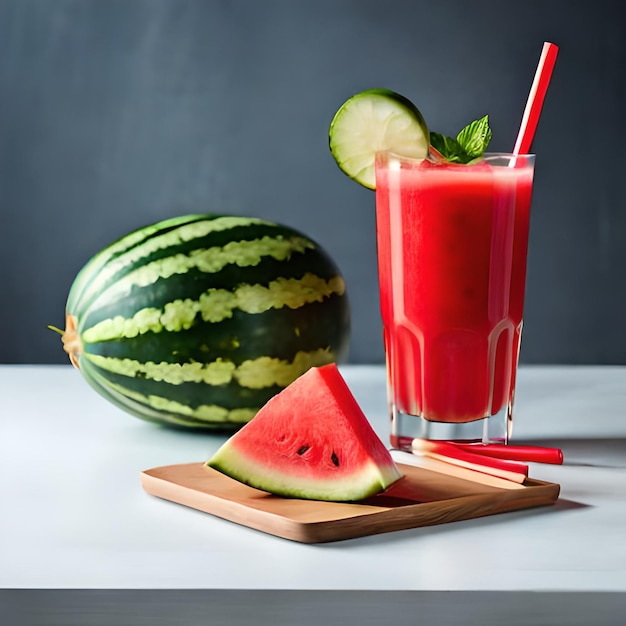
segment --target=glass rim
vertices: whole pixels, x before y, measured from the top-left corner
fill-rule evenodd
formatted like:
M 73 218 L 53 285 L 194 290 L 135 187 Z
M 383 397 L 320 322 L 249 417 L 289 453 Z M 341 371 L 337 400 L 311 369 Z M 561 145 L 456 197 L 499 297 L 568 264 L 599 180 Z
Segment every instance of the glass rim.
M 536 156 L 536 153 L 531 153 L 515 154 L 511 152 L 497 151 L 488 151 L 484 152 L 482 156 L 494 156 L 517 157 L 532 157 Z M 390 149 L 385 149 L 381 150 L 377 150 L 374 154 L 379 155 L 387 154 L 395 157 L 410 160 L 417 160 L 415 161 L 424 160 L 421 158 L 413 157 L 399 154 Z
M 496 159 L 500 159 L 504 162 L 502 166 L 509 164 L 517 159 L 519 159 L 529 165 L 534 163 L 536 157 L 536 153 L 515 154 L 511 152 L 488 152 L 482 154 L 475 163 L 466 164 L 453 162 L 445 162 L 439 163 L 436 161 L 432 161 L 433 164 L 451 167 L 468 168 L 486 161 L 493 163 Z M 409 163 L 418 164 L 427 159 L 429 157 L 420 158 L 398 154 L 392 150 L 380 150 L 375 152 L 375 164 L 378 163 L 380 158 L 384 158 L 388 163 L 392 160 L 399 161 L 403 161 Z

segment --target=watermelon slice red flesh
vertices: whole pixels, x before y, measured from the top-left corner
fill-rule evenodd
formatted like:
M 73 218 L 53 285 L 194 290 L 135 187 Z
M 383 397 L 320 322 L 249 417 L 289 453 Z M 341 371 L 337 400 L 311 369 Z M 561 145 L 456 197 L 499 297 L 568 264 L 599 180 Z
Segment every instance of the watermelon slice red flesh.
M 251 421 L 229 439 L 206 464 L 211 467 L 239 481 L 259 489 L 282 496 L 329 501 L 356 501 L 378 493 L 400 478 L 401 474 L 381 440 L 375 433 L 334 363 L 317 368 L 312 368 L 267 402 Z

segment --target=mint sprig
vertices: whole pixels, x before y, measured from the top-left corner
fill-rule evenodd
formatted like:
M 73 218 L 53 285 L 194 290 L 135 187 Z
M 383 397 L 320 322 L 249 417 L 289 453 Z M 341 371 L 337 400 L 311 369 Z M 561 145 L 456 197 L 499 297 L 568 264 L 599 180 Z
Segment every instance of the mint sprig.
M 431 131 L 430 134 L 430 143 L 447 161 L 455 163 L 467 163 L 472 160 L 473 157 L 469 157 L 457 140 L 447 136 Z
M 456 139 L 434 132 L 430 132 L 430 141 L 432 146 L 446 158 L 449 162 L 465 164 L 469 164 L 481 156 L 487 148 L 490 142 L 492 136 L 492 132 L 488 122 L 488 117 L 486 114 L 484 117 L 474 121 L 463 128 L 458 134 Z

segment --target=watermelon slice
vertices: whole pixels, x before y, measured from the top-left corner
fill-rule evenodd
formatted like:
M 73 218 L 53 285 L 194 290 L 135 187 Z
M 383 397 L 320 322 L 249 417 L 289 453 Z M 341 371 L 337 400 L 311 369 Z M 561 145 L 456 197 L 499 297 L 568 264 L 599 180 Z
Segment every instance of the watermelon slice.
M 356 501 L 378 493 L 400 478 L 401 474 L 384 445 L 370 425 L 335 364 L 311 368 L 263 406 L 253 419 L 227 441 L 206 464 L 211 467 L 243 483 L 274 494 L 290 497 L 330 501 Z

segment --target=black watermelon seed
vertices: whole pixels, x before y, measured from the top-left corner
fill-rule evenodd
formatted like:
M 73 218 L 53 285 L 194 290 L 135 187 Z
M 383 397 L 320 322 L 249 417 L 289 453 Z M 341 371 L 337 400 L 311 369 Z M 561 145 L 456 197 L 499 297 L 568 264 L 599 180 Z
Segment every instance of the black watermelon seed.
M 310 446 L 306 445 L 303 446 L 302 446 L 297 450 L 297 454 L 301 456 L 302 455 L 309 449 L 310 449 Z
M 331 458 L 332 463 L 337 467 L 340 465 L 339 460 L 335 452 L 333 451 Z

